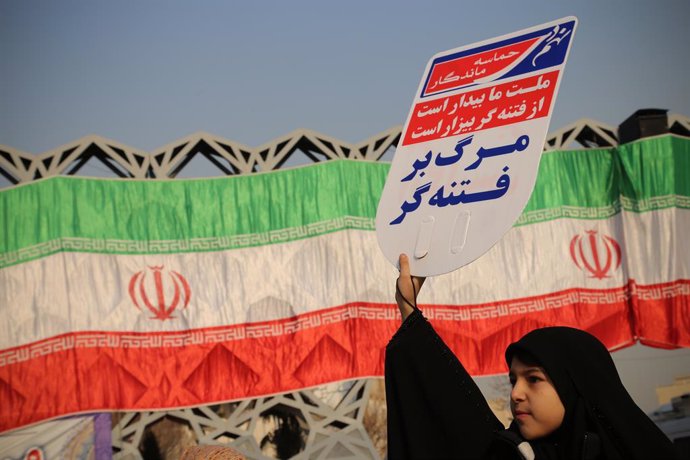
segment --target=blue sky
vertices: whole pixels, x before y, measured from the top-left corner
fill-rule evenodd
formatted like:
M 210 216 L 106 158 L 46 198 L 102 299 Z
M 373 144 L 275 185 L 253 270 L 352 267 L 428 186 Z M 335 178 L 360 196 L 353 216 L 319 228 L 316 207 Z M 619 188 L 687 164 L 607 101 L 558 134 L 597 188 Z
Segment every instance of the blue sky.
M 298 128 L 308 128 L 353 143 L 404 122 L 426 62 L 434 53 L 570 15 L 577 15 L 580 22 L 551 123 L 552 131 L 585 116 L 616 126 L 638 108 L 657 107 L 690 116 L 690 33 L 687 28 L 690 6 L 688 0 L 543 2 L 529 1 L 438 2 L 308 1 L 272 2 L 203 1 L 67 1 L 3 0 L 0 4 L 0 144 L 37 154 L 89 134 L 98 134 L 147 152 L 200 129 L 254 147 Z

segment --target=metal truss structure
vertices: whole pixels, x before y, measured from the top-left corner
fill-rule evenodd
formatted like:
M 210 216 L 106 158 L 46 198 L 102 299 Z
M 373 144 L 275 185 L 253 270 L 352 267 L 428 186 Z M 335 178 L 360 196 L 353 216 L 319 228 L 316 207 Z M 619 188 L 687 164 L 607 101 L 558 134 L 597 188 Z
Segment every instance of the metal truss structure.
M 544 151 L 559 150 L 567 149 L 575 143 L 585 148 L 608 147 L 618 146 L 617 128 L 591 119 L 581 119 L 548 135 L 544 145 Z
M 10 186 L 57 175 L 71 175 L 144 179 L 189 177 L 186 173 L 200 168 L 194 167 L 195 159 L 205 157 L 207 165 L 206 172 L 201 177 L 212 175 L 239 175 L 274 170 L 285 167 L 343 158 L 374 161 L 390 159 L 401 135 L 401 126 L 396 126 L 357 144 L 350 144 L 310 130 L 298 130 L 258 147 L 253 148 L 207 133 L 200 132 L 175 141 L 149 153 L 94 135 L 85 137 L 40 155 L 35 155 L 0 145 L 0 175 Z M 544 145 L 544 151 L 578 148 L 612 147 L 618 145 L 617 128 L 591 119 L 582 119 L 548 135 Z M 669 132 L 690 137 L 690 117 L 671 113 L 668 118 Z
M 298 130 L 256 148 L 249 147 L 208 133 L 196 133 L 148 153 L 121 144 L 98 136 L 88 136 L 40 155 L 29 154 L 9 147 L 0 147 L 0 186 L 24 184 L 40 179 L 60 175 L 70 175 L 143 179 L 167 179 L 221 175 L 241 175 L 274 170 L 286 167 L 344 158 L 370 161 L 391 160 L 403 129 L 399 125 L 357 144 L 350 144 L 309 130 Z M 250 459 L 272 459 L 271 443 L 276 429 L 280 428 L 277 415 L 290 418 L 302 434 L 299 453 L 293 458 L 306 459 L 380 459 L 379 454 L 364 426 L 363 418 L 375 380 L 366 379 L 335 384 L 273 396 L 211 406 L 176 410 L 115 414 L 113 426 L 113 443 L 114 459 L 141 459 L 145 436 L 164 420 L 181 425 L 195 443 L 228 445 L 240 451 Z M 571 148 L 578 145 L 585 148 L 612 147 L 618 145 L 617 128 L 593 120 L 582 119 L 547 136 L 544 151 Z M 690 117 L 669 114 L 669 132 L 690 137 Z M 205 159 L 206 170 L 199 173 L 201 167 L 197 159 Z
M 113 442 L 114 458 L 130 459 L 141 458 L 140 447 L 143 443 L 147 429 L 167 418 L 180 426 L 176 428 L 168 427 L 167 431 L 180 433 L 186 431 L 196 443 L 204 445 L 227 445 L 240 452 L 250 459 L 272 460 L 275 454 L 276 414 L 288 414 L 302 433 L 293 445 L 293 459 L 365 459 L 376 460 L 380 457 L 362 423 L 371 386 L 371 380 L 357 380 L 323 386 L 313 390 L 303 390 L 280 395 L 198 408 L 166 411 L 124 413 L 113 426 Z
M 578 145 L 585 148 L 616 147 L 619 143 L 617 128 L 613 126 L 591 119 L 581 119 L 573 123 L 549 134 L 546 139 L 544 146 L 544 151 L 559 150 L 569 149 Z M 690 137 L 690 117 L 677 114 L 668 114 L 668 132 L 683 136 Z
M 690 137 L 690 117 L 682 115 L 676 114 L 670 114 L 668 117 L 669 132 L 683 136 Z
M 293 164 L 313 163 L 342 158 L 377 161 L 393 149 L 400 138 L 401 127 L 394 127 L 358 144 L 349 144 L 309 130 L 298 130 L 261 146 L 253 148 L 203 132 L 194 134 L 147 153 L 95 135 L 85 137 L 38 156 L 19 151 L 10 147 L 0 146 L 0 174 L 12 184 L 24 183 L 43 178 L 61 175 L 89 175 L 94 171 L 82 171 L 85 166 L 91 164 L 111 177 L 148 179 L 181 177 L 197 157 L 204 157 L 215 170 L 209 174 L 237 175 L 274 170 Z

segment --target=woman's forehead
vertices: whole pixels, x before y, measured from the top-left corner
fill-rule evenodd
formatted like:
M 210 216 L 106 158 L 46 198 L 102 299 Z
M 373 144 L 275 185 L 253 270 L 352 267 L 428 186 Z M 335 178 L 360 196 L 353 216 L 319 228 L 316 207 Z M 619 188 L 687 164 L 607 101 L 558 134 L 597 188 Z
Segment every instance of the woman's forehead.
M 532 372 L 538 372 L 545 373 L 545 369 L 542 367 L 537 365 L 524 363 L 518 356 L 514 356 L 511 362 L 510 369 L 510 374 L 520 374 Z

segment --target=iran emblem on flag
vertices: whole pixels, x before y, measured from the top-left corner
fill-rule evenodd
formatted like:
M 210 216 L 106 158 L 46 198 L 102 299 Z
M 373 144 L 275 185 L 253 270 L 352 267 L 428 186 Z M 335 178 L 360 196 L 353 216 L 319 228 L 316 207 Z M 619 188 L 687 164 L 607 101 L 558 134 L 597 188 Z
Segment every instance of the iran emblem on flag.
M 131 277 L 129 284 L 129 295 L 137 309 L 142 310 L 142 306 L 146 307 L 153 314 L 151 318 L 163 321 L 176 318 L 171 314 L 181 305 L 182 310 L 188 307 L 191 296 L 191 290 L 188 282 L 185 277 L 176 271 L 168 270 L 162 266 L 150 266 L 138 272 Z

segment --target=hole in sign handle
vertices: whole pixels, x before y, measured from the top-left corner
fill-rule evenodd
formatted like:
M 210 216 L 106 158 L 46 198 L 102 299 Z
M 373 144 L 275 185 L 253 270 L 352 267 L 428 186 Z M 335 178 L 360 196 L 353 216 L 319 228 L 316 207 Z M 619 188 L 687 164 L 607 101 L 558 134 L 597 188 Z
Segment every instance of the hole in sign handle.
M 428 254 L 431 244 L 435 219 L 433 216 L 427 216 L 422 220 L 417 237 L 414 253 L 415 258 L 420 259 L 424 258 Z
M 464 247 L 466 243 L 467 236 L 471 214 L 469 211 L 463 210 L 458 213 L 454 224 L 450 247 L 451 253 L 456 254 L 460 253 Z

